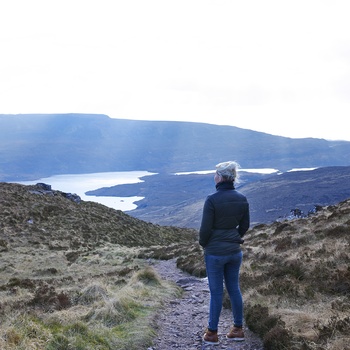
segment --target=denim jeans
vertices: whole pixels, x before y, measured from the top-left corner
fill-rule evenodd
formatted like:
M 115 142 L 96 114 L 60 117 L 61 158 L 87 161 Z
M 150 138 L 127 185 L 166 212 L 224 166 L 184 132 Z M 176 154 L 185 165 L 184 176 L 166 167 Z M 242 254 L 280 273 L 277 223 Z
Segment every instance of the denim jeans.
M 242 251 L 231 255 L 223 256 L 205 255 L 205 261 L 210 293 L 210 303 L 208 327 L 211 330 L 217 330 L 223 302 L 223 284 L 225 280 L 226 288 L 231 302 L 233 322 L 235 326 L 243 326 L 243 300 L 239 285 L 239 273 L 242 261 L 243 255 Z

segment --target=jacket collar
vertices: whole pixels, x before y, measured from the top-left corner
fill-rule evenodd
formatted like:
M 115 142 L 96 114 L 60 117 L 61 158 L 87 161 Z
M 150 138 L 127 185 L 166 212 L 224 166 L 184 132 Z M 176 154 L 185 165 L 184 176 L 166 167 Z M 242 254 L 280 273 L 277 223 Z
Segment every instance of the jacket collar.
M 217 190 L 228 189 L 235 189 L 234 184 L 232 181 L 227 181 L 225 182 L 220 182 L 216 184 L 216 188 Z

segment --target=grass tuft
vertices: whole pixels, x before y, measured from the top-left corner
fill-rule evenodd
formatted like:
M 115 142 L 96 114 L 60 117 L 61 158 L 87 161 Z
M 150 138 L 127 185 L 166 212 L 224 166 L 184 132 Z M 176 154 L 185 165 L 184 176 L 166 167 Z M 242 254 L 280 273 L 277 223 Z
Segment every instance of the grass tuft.
M 145 285 L 150 286 L 157 286 L 161 285 L 161 280 L 159 276 L 152 267 L 147 267 L 135 273 L 131 281 L 132 285 L 134 283 L 141 282 Z
M 93 304 L 94 302 L 104 300 L 107 298 L 107 291 L 105 287 L 99 284 L 93 284 L 86 287 L 82 290 L 81 294 L 78 298 L 78 302 L 85 305 Z

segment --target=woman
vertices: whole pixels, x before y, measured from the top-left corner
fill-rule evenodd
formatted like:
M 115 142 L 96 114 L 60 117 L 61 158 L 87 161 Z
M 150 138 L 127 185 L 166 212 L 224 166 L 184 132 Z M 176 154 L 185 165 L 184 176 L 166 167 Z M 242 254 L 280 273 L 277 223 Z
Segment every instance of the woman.
M 248 229 L 250 224 L 249 205 L 245 196 L 239 192 L 235 190 L 234 184 L 238 179 L 237 172 L 239 165 L 233 161 L 216 164 L 216 172 L 214 178 L 216 186 L 216 192 L 208 196 L 204 204 L 202 220 L 199 235 L 199 243 L 204 249 L 205 261 L 210 293 L 210 305 L 208 327 L 203 337 L 204 343 L 214 344 L 218 344 L 218 326 L 223 300 L 223 282 L 225 281 L 226 288 L 231 301 L 233 319 L 233 326 L 226 336 L 228 340 L 240 341 L 244 341 L 243 322 L 243 303 L 242 296 L 239 285 L 239 272 L 243 255 L 240 246 L 243 242 L 242 238 Z

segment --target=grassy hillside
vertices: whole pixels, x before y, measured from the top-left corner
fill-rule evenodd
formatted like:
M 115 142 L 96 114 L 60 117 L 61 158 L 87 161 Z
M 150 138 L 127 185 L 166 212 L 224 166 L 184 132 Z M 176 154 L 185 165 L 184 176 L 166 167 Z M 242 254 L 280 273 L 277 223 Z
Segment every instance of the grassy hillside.
M 137 257 L 145 247 L 158 244 L 181 247 L 195 241 L 195 231 L 152 225 L 130 217 L 119 211 L 91 202 L 76 203 L 66 198 L 63 193 L 58 191 L 46 192 L 35 186 L 23 186 L 15 184 L 0 183 L 0 349 L 95 349 L 140 349 L 151 342 L 154 336 L 153 321 L 165 298 L 177 296 L 180 292 L 177 287 L 160 280 L 154 270 L 150 269 L 146 261 Z
M 147 263 L 147 258 L 176 258 L 179 267 L 197 276 L 205 276 L 202 252 L 197 242 L 197 232 L 193 230 L 153 225 L 131 217 L 123 213 L 92 202 L 74 203 L 58 191 L 46 192 L 37 187 L 0 183 L 0 348 L 5 350 L 20 349 L 139 349 L 150 346 L 154 335 L 153 322 L 164 300 L 180 294 L 176 286 L 162 281 Z M 241 279 L 245 302 L 246 324 L 263 338 L 266 349 L 325 349 L 340 350 L 349 349 L 350 339 L 350 200 L 325 208 L 309 218 L 256 226 L 247 233 Z
M 248 232 L 244 244 L 244 260 L 241 276 L 241 283 L 246 305 L 245 311 L 246 324 L 263 338 L 266 349 L 292 349 L 343 350 L 350 349 L 350 203 L 349 199 L 336 205 L 325 207 L 313 216 L 308 218 L 258 225 Z M 204 274 L 204 266 L 199 264 L 201 252 L 199 250 L 190 252 L 189 258 L 177 260 L 179 267 Z
M 249 233 L 245 254 L 245 262 L 242 275 L 242 283 L 248 304 L 247 322 L 251 322 L 251 328 L 266 337 L 265 344 L 273 344 L 278 335 L 285 343 L 285 349 L 349 349 L 350 337 L 350 199 L 335 206 L 329 206 L 311 218 L 258 226 Z M 267 334 L 263 328 L 275 325 Z M 261 317 L 257 319 L 257 313 L 261 313 Z

